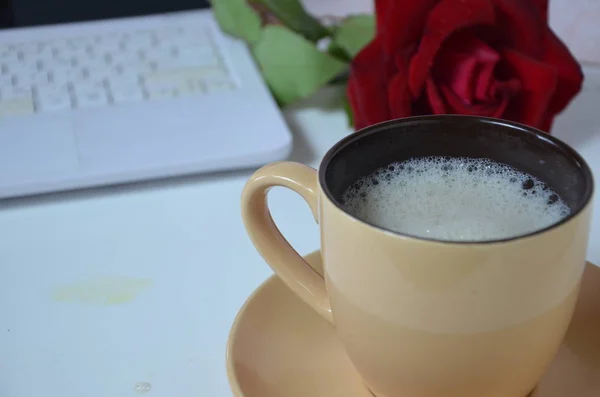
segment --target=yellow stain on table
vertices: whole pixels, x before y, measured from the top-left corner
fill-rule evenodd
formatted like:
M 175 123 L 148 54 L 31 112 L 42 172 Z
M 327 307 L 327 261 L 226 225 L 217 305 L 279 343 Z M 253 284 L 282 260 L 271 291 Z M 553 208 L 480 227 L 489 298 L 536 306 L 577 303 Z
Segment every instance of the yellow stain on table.
M 140 293 L 153 284 L 152 279 L 119 277 L 106 277 L 60 287 L 56 289 L 52 295 L 53 300 L 59 302 L 67 302 L 91 304 L 107 306 L 123 304 L 134 300 Z

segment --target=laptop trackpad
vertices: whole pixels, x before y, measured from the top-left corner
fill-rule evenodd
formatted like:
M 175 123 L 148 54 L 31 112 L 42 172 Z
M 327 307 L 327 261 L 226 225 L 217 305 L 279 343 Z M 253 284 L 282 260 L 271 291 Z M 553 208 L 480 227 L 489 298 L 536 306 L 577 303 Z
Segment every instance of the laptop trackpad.
M 56 180 L 67 175 L 71 175 L 79 169 L 76 140 L 69 118 L 57 117 L 23 117 L 6 118 L 0 122 L 0 181 L 0 185 L 7 186 L 13 186 L 40 181 Z
M 91 118 L 77 126 L 77 139 L 82 169 L 88 172 L 132 172 L 154 168 L 164 170 L 170 166 L 189 163 L 210 156 L 205 151 L 215 150 L 215 145 L 205 145 L 200 127 L 192 122 L 197 119 L 187 115 L 182 108 L 177 116 L 165 117 L 163 112 L 150 110 L 142 112 L 143 106 L 139 109 L 131 109 L 130 115 L 120 114 L 121 109 L 112 109 L 115 116 L 93 122 Z

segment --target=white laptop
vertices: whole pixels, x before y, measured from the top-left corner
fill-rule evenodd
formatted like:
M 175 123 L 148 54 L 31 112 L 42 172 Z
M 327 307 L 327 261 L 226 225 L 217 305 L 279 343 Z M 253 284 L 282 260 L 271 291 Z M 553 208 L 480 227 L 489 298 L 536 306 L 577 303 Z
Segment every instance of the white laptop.
M 0 30 L 0 198 L 13 197 L 190 174 L 250 167 L 286 158 L 291 150 L 291 135 L 245 44 L 221 33 L 205 0 L 121 0 L 117 2 L 86 2 L 78 0 L 13 0 L 3 16 L 5 29 Z

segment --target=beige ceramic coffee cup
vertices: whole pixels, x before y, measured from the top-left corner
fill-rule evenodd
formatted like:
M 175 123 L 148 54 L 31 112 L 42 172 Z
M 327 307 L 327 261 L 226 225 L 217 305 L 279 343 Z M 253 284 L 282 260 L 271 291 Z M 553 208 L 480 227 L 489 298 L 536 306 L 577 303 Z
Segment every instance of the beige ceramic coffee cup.
M 300 164 L 285 162 L 268 165 L 256 172 L 247 183 L 242 196 L 242 213 L 247 230 L 258 251 L 289 288 L 334 326 L 351 360 L 369 388 L 378 397 L 524 397 L 531 392 L 556 353 L 568 326 L 577 297 L 586 257 L 593 189 L 591 171 L 579 154 L 556 138 L 523 125 L 487 118 L 448 115 L 407 118 L 371 126 L 347 137 L 335 145 L 325 156 L 318 171 Z M 497 241 L 477 242 L 443 242 L 394 233 L 364 222 L 346 212 L 340 196 L 355 181 L 390 163 L 422 156 L 483 157 L 505 163 L 539 178 L 559 193 L 571 209 L 571 214 L 560 222 L 537 232 Z M 324 275 L 313 270 L 280 234 L 271 217 L 266 202 L 267 191 L 274 186 L 284 186 L 297 192 L 307 201 L 320 228 Z

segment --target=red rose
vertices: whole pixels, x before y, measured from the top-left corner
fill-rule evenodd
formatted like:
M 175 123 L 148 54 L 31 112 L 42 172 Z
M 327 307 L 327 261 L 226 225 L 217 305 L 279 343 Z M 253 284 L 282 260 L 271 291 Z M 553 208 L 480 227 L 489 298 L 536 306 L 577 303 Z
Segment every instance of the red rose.
M 549 132 L 555 115 L 564 109 L 581 88 L 583 76 L 580 66 L 566 47 L 549 28 L 547 19 L 548 0 L 376 0 L 377 31 L 374 40 L 361 51 L 352 62 L 348 91 L 357 129 L 386 120 L 414 115 L 429 114 L 464 114 L 494 117 L 517 121 Z

